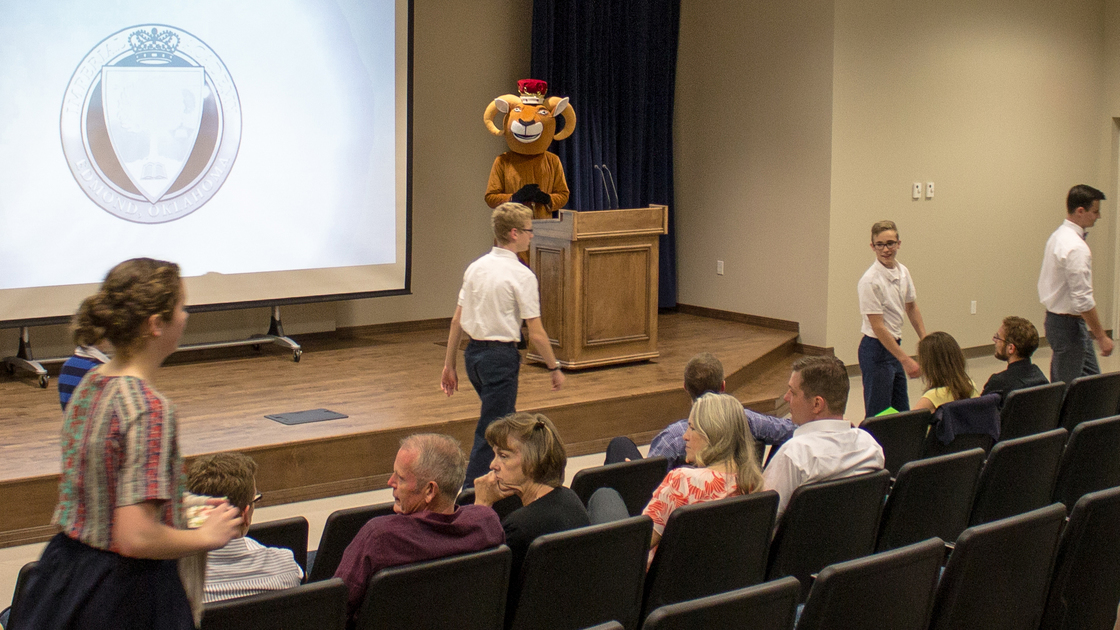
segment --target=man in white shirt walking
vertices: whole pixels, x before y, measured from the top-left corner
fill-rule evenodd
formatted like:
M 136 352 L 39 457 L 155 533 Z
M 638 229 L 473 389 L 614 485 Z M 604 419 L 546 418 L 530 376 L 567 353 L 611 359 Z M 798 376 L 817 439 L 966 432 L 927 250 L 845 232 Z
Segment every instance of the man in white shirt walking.
M 485 438 L 486 428 L 495 420 L 515 411 L 520 361 L 517 343 L 521 337 L 521 321 L 525 320 L 530 341 L 551 372 L 551 385 L 554 392 L 562 386 L 564 378 L 540 319 L 538 280 L 533 272 L 519 261 L 517 254 L 528 250 L 533 236 L 532 211 L 520 203 L 503 203 L 492 212 L 491 223 L 498 245 L 467 268 L 450 329 L 440 387 L 448 397 L 458 389 L 456 362 L 461 336 L 464 331 L 471 338 L 463 357 L 467 374 L 481 400 L 481 410 L 466 474 L 465 487 L 473 487 L 473 480 L 488 472 L 494 453 Z
M 794 490 L 801 485 L 849 477 L 882 469 L 886 463 L 882 448 L 870 434 L 843 419 L 850 387 L 849 378 L 842 360 L 828 356 L 807 356 L 794 361 L 785 399 L 790 404 L 791 420 L 798 427 L 788 441 L 782 445 L 764 470 L 764 489 L 777 491 L 780 497 L 779 514 L 783 513 Z
M 859 348 L 858 357 L 864 389 L 865 417 L 871 417 L 890 407 L 898 411 L 909 410 L 907 377 L 916 378 L 922 373 L 917 362 L 902 349 L 901 340 L 905 316 L 911 323 L 920 340 L 926 336 L 924 322 L 916 301 L 916 292 L 910 272 L 896 257 L 902 243 L 896 226 L 893 221 L 885 220 L 873 224 L 871 231 L 871 246 L 877 258 L 861 278 L 857 286 L 862 320 L 861 331 L 863 335 Z
M 1093 348 L 1093 339 L 1097 340 L 1102 356 L 1110 356 L 1114 344 L 1106 334 L 1100 320 L 1093 297 L 1091 252 L 1085 241 L 1088 228 L 1092 227 L 1100 216 L 1100 202 L 1105 199 L 1104 193 L 1088 185 L 1078 185 L 1071 188 L 1067 196 L 1067 215 L 1065 221 L 1052 233 L 1047 242 L 1038 283 L 1039 300 L 1047 310 L 1043 328 L 1052 351 L 1050 382 L 1063 381 L 1067 383 L 1080 376 L 1101 373 Z

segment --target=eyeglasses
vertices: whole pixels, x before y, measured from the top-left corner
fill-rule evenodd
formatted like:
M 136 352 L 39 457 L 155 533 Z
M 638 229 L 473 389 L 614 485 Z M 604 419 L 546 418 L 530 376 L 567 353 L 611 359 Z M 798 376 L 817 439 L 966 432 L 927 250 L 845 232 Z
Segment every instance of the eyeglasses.
M 533 233 L 534 230 L 531 228 L 515 228 L 523 232 Z
M 881 242 L 875 242 L 872 244 L 875 249 L 883 250 L 884 249 L 891 249 L 895 248 L 900 245 L 900 241 L 892 240 L 891 241 Z
M 992 337 L 992 341 L 995 342 L 1002 342 L 1006 343 L 1007 340 L 999 337 L 997 335 Z
M 252 504 L 256 504 L 262 500 L 264 495 L 263 494 L 258 492 L 252 501 Z

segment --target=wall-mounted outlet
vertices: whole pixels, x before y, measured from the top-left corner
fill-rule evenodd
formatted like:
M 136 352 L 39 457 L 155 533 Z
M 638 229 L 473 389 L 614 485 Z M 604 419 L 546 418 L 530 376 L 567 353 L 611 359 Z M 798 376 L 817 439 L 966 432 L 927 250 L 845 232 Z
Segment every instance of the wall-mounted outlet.
M 970 314 L 975 315 L 977 312 L 977 302 L 976 300 L 972 300 L 970 304 Z
M 716 273 L 721 276 L 724 275 L 724 261 L 720 260 L 716 260 Z
M 934 182 L 927 182 L 926 187 L 926 199 L 934 199 Z
M 922 184 L 919 182 L 914 182 L 912 190 L 912 197 L 915 201 L 921 199 L 922 193 Z

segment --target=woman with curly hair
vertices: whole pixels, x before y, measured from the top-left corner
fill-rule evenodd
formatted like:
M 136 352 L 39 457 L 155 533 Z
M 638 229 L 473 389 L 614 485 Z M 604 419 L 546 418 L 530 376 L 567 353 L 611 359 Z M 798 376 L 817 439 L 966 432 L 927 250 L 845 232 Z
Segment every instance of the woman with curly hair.
M 122 262 L 110 271 L 97 293 L 84 300 L 72 323 L 75 342 L 91 346 L 107 339 L 116 350 L 112 360 L 89 371 L 74 390 L 61 430 L 62 461 L 58 503 L 52 522 L 62 529 L 47 546 L 20 599 L 13 608 L 12 627 L 45 630 L 65 628 L 137 628 L 189 630 L 196 625 L 176 560 L 221 547 L 240 532 L 238 509 L 215 499 L 208 518 L 198 529 L 185 529 L 181 500 L 185 486 L 173 406 L 151 383 L 163 360 L 176 349 L 186 324 L 185 295 L 177 264 L 143 258 Z

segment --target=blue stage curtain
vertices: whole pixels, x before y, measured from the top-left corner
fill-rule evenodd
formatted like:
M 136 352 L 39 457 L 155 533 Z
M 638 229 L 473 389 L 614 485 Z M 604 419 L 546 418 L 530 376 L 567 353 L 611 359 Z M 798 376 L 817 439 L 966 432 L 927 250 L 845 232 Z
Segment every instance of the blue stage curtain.
M 669 232 L 660 239 L 659 306 L 665 308 L 676 306 L 677 285 L 674 219 L 672 127 L 680 4 L 679 0 L 534 0 L 532 39 L 531 77 L 549 82 L 549 96 L 569 96 L 578 118 L 574 135 L 552 146 L 564 165 L 571 196 L 567 208 L 583 211 L 611 208 L 600 174 L 592 165 L 607 165 L 617 184 L 618 208 L 636 208 L 655 203 L 669 206 Z

